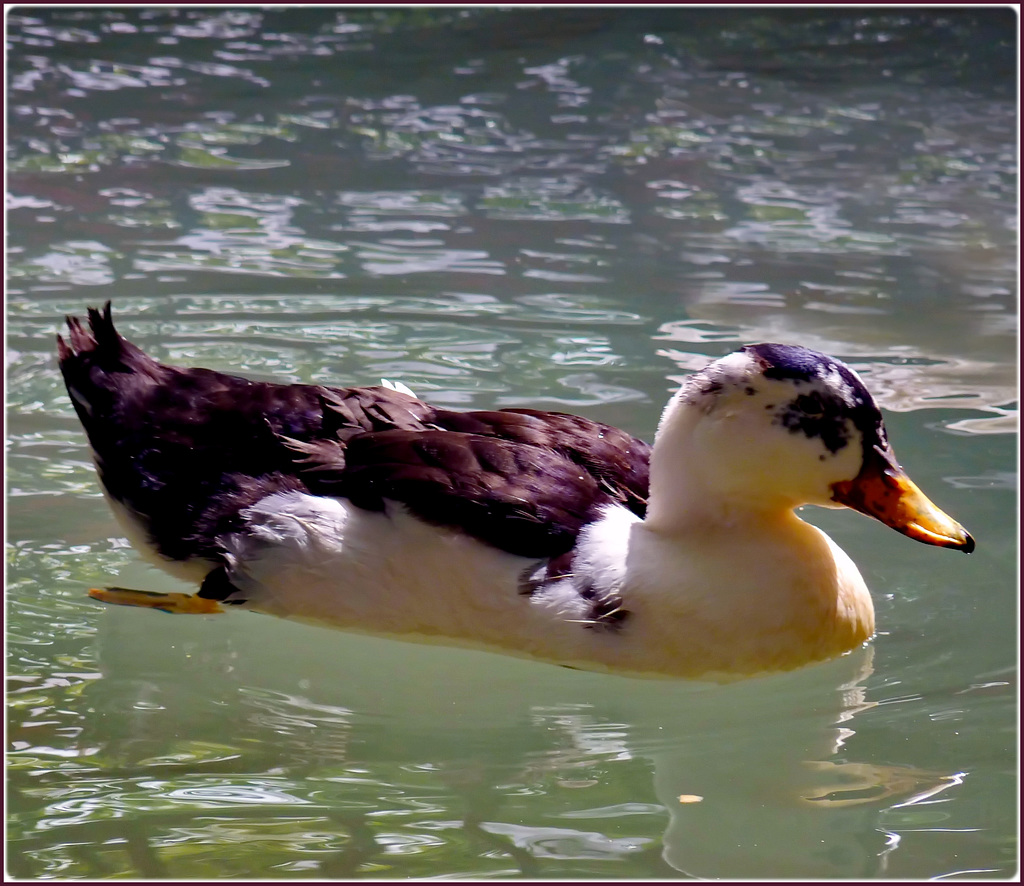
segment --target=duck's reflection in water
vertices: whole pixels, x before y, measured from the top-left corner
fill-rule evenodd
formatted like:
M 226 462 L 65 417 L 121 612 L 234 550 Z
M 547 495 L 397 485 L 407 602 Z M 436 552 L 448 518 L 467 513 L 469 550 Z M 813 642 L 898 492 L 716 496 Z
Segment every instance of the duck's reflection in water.
M 355 636 L 244 614 L 173 621 L 175 635 L 140 646 L 139 635 L 170 622 L 157 613 L 115 609 L 104 613 L 99 641 L 104 678 L 89 685 L 91 707 L 103 716 L 86 729 L 103 759 L 134 784 L 158 772 L 167 779 L 158 791 L 166 806 L 160 830 L 180 811 L 177 837 L 211 847 L 265 839 L 270 821 L 282 816 L 292 824 L 275 838 L 312 862 L 311 876 L 356 876 L 394 867 L 394 853 L 454 841 L 479 858 L 501 856 L 512 875 L 557 876 L 570 861 L 594 865 L 627 858 L 631 875 L 733 878 L 845 878 L 883 875 L 900 837 L 885 830 L 883 810 L 927 801 L 963 777 L 857 757 L 858 719 L 871 716 L 872 646 L 825 664 L 786 674 L 719 686 L 591 674 L 485 654 Z M 150 840 L 151 869 L 167 870 L 160 841 Z

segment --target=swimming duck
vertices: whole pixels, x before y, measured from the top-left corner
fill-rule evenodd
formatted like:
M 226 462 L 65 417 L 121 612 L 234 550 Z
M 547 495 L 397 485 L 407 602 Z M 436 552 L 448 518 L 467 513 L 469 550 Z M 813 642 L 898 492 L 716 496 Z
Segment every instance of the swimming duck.
M 431 406 L 396 385 L 345 388 L 260 382 L 205 369 L 164 366 L 116 332 L 109 305 L 68 320 L 68 341 L 57 335 L 60 366 L 74 406 L 87 434 L 103 490 L 131 542 L 165 571 L 200 585 L 195 596 L 108 588 L 89 591 L 97 599 L 176 612 L 217 612 L 232 606 L 354 631 L 483 648 L 571 666 L 637 675 L 726 680 L 794 668 L 840 655 L 866 642 L 875 631 L 872 599 L 855 564 L 828 536 L 793 513 L 801 504 L 854 508 L 923 543 L 971 552 L 973 537 L 925 497 L 900 468 L 887 439 L 881 413 L 857 374 L 837 359 L 800 347 L 769 343 L 747 345 L 687 377 L 665 408 L 652 447 L 619 429 L 578 416 L 527 409 L 461 412 Z

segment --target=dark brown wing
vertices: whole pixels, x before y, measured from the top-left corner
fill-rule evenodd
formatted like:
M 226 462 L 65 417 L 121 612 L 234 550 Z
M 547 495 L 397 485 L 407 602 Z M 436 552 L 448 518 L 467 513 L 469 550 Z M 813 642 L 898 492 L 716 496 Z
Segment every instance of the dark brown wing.
M 415 446 L 442 446 L 447 433 L 477 459 L 505 465 L 511 456 L 520 479 L 513 481 L 511 468 L 480 474 L 504 489 L 493 506 L 463 483 L 472 515 L 491 507 L 486 537 L 500 538 L 503 519 L 534 525 L 562 511 L 570 535 L 587 509 L 592 487 L 643 516 L 646 505 L 649 446 L 620 430 L 576 416 L 522 409 L 463 413 L 434 407 L 405 394 L 382 387 L 342 389 L 261 382 L 204 369 L 183 369 L 158 363 L 116 332 L 108 303 L 102 311 L 90 309 L 87 323 L 68 317 L 69 341 L 57 337 L 60 364 L 71 398 L 89 438 L 106 491 L 140 515 L 157 549 L 170 559 L 217 558 L 219 536 L 239 529 L 239 511 L 275 491 L 308 490 L 317 494 L 334 494 L 336 476 L 347 461 L 346 450 L 366 435 L 397 432 L 432 432 Z M 440 492 L 430 520 L 454 524 L 458 503 L 451 493 Z M 517 483 L 543 490 L 534 501 L 516 499 Z M 547 536 L 542 549 L 564 531 L 524 529 L 524 537 Z M 304 453 L 309 471 L 296 456 L 295 446 Z M 412 496 L 412 478 L 400 488 Z M 383 467 L 371 471 L 379 485 Z M 368 495 L 372 484 L 355 488 Z M 477 437 L 471 445 L 458 435 Z M 481 438 L 499 442 L 484 447 Z M 560 506 L 558 489 L 566 496 Z
M 495 437 L 551 450 L 583 468 L 597 480 L 606 491 L 640 517 L 645 517 L 649 482 L 650 445 L 615 427 L 570 414 L 527 409 L 506 409 L 498 411 L 480 411 L 463 413 L 438 410 L 433 421 L 436 426 L 451 430 Z
M 345 464 L 345 449 L 365 432 L 384 430 L 434 430 L 496 439 L 549 451 L 583 469 L 613 498 L 626 506 L 641 518 L 645 517 L 648 489 L 650 446 L 617 428 L 574 415 L 525 409 L 460 412 L 430 407 L 420 401 L 380 388 L 356 388 L 338 392 L 324 390 L 325 428 L 331 427 L 335 433 L 304 444 L 292 445 L 303 454 L 306 468 L 313 473 L 302 475 L 314 493 L 335 494 L 321 487 L 321 475 Z M 386 400 L 373 400 L 379 390 L 394 396 Z
M 321 465 L 315 480 L 324 492 L 349 499 L 355 506 L 374 511 L 384 510 L 386 501 L 399 502 L 424 521 L 458 530 L 504 551 L 538 559 L 556 556 L 571 549 L 581 528 L 596 518 L 599 507 L 615 500 L 590 473 L 553 450 L 509 440 L 447 430 L 421 431 L 393 430 L 363 434 L 349 441 L 343 464 Z

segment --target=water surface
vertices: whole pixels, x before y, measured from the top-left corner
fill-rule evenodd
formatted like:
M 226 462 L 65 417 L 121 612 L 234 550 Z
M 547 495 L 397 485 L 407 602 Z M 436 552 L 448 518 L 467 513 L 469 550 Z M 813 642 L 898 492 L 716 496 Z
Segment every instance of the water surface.
M 7 520 L 8 874 L 25 878 L 278 879 L 372 877 L 683 878 L 962 878 L 1010 876 L 1017 868 L 1017 213 L 1016 20 L 1012 10 L 498 9 L 19 8 L 8 13 Z M 664 401 L 681 377 L 748 340 L 799 342 L 849 361 L 879 398 L 897 454 L 917 483 L 977 537 L 971 557 L 919 545 L 851 512 L 807 510 L 859 564 L 875 597 L 880 632 L 867 650 L 793 674 L 718 687 L 587 674 L 485 654 L 352 636 L 246 614 L 193 619 L 98 605 L 84 595 L 93 584 L 187 590 L 141 563 L 108 513 L 54 358 L 62 316 L 109 299 L 122 332 L 160 359 L 267 378 L 340 384 L 401 380 L 426 399 L 462 408 L 522 405 L 579 412 L 651 439 Z

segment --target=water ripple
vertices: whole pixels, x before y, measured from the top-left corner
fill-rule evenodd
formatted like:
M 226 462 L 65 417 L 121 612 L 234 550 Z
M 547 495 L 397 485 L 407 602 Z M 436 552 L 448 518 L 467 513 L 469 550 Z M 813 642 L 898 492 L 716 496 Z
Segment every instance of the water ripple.
M 8 870 L 19 879 L 155 879 L 519 877 L 722 877 L 736 871 L 808 877 L 951 877 L 968 870 L 1012 873 L 1014 815 L 1014 660 L 1018 286 L 1016 58 L 1013 11 L 615 8 L 183 7 L 17 7 L 8 17 L 8 461 L 7 465 Z M 191 620 L 98 605 L 84 595 L 90 585 L 166 586 L 131 550 L 100 497 L 86 443 L 53 359 L 61 319 L 110 298 L 121 330 L 160 359 L 267 378 L 342 385 L 400 379 L 434 402 L 469 408 L 531 405 L 580 411 L 650 437 L 670 385 L 745 340 L 795 341 L 840 356 L 862 373 L 925 472 L 979 539 L 979 555 L 951 562 L 836 514 L 836 537 L 863 562 L 885 627 L 874 642 L 879 702 L 844 722 L 842 770 L 860 792 L 832 788 L 839 764 L 819 778 L 833 808 L 801 819 L 792 775 L 776 764 L 805 745 L 781 740 L 775 683 L 729 734 L 709 731 L 669 687 L 608 692 L 609 678 L 496 667 L 484 693 L 454 693 L 463 659 L 435 649 L 436 679 L 402 663 L 424 661 L 397 644 L 361 645 L 247 617 Z M 715 796 L 743 814 L 743 834 L 723 827 Z M 930 792 L 969 767 L 961 790 Z M 681 792 L 705 794 L 708 802 L 680 807 Z M 879 799 L 902 784 L 914 802 Z M 501 709 L 500 730 L 480 711 Z

